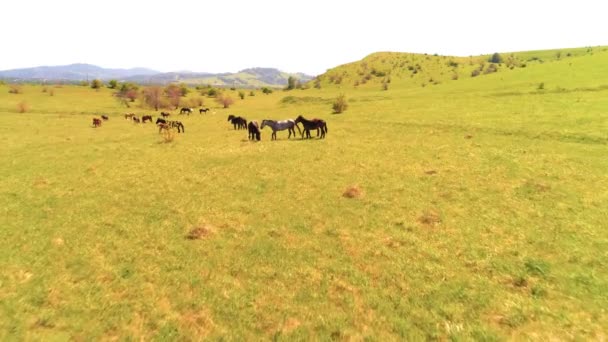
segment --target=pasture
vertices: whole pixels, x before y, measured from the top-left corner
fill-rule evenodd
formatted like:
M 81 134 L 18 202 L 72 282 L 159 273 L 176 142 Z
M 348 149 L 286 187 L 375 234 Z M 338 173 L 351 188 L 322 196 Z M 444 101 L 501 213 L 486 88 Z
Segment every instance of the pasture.
M 387 91 L 372 82 L 354 88 L 347 75 L 341 85 L 322 83 L 321 88 L 249 96 L 225 110 L 206 97 L 207 114 L 171 115 L 184 123 L 186 131 L 165 144 L 153 123 L 137 124 L 124 119 L 124 112 L 160 115 L 148 109 L 119 107 L 110 90 L 61 85 L 51 96 L 39 86 L 23 86 L 23 94 L 9 94 L 6 84 L 0 88 L 0 340 L 137 339 L 321 340 L 476 339 L 605 339 L 608 328 L 608 224 L 608 86 L 607 52 L 599 52 L 476 77 L 465 77 L 423 87 L 411 77 L 393 78 Z M 319 117 L 327 121 L 326 139 L 287 139 L 287 131 L 277 132 L 278 140 L 270 141 L 271 128 L 262 129 L 262 141 L 248 141 L 247 130 L 235 130 L 226 117 L 231 113 L 251 120 Z M 338 94 L 345 94 L 350 106 L 343 114 L 331 114 L 331 103 Z M 91 119 L 104 113 L 110 118 L 94 129 Z M 30 106 L 26 114 L 15 111 L 24 100 Z M 547 90 L 537 90 L 542 81 Z

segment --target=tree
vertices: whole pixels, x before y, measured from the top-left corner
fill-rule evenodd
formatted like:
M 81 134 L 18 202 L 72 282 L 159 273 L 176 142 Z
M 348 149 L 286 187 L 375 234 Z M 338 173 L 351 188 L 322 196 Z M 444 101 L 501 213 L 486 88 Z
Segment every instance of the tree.
M 263 93 L 268 95 L 269 94 L 273 92 L 272 89 L 271 89 L 267 87 L 264 87 L 261 89 Z
M 499 53 L 494 53 L 489 60 L 489 62 L 494 63 L 502 63 L 502 59 L 503 60 Z
M 139 95 L 138 90 L 138 86 L 134 84 L 130 83 L 123 83 L 118 91 L 113 94 L 120 103 L 128 108 L 130 107 L 129 102 L 133 102 L 137 99 Z
M 143 90 L 142 95 L 144 104 L 154 108 L 157 112 L 162 105 L 163 93 L 163 89 L 159 86 L 152 86 Z
M 99 89 L 101 88 L 103 84 L 101 80 L 97 79 L 94 79 L 91 83 L 91 88 L 95 89 Z
M 108 82 L 108 88 L 112 89 L 116 89 L 118 86 L 118 81 L 113 79 Z
M 245 97 L 245 92 L 241 91 L 240 92 L 239 90 L 238 95 L 242 101 Z
M 288 84 L 286 89 L 288 90 L 292 90 L 296 88 L 299 83 L 298 79 L 297 78 L 293 76 L 289 76 L 288 79 Z
M 168 99 L 170 104 L 175 107 L 175 109 L 179 108 L 180 102 L 181 102 L 182 92 L 182 87 L 176 84 L 170 84 L 165 88 L 164 92 Z

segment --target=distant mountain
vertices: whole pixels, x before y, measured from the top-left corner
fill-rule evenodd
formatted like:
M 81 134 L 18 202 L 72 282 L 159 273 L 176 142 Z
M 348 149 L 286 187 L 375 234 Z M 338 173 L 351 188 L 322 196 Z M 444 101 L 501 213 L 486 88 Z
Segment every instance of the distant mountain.
M 63 66 L 46 66 L 0 71 L 0 78 L 13 82 L 36 81 L 60 81 L 75 82 L 96 79 L 106 80 L 115 79 L 119 81 L 126 81 L 145 84 L 165 84 L 173 82 L 180 82 L 193 85 L 206 84 L 217 86 L 256 87 L 268 86 L 273 87 L 282 87 L 287 85 L 287 81 L 290 76 L 296 77 L 303 83 L 309 81 L 314 77 L 300 73 L 286 73 L 274 68 L 251 68 L 242 70 L 237 73 L 213 73 L 184 71 L 163 73 L 154 70 L 143 68 L 121 69 L 108 69 L 88 64 L 72 64 Z
M 186 72 L 175 72 L 163 73 L 152 75 L 141 75 L 130 77 L 126 80 L 139 83 L 162 84 L 173 82 L 179 82 L 193 85 L 206 84 L 217 86 L 252 87 L 260 87 L 264 86 L 273 87 L 282 87 L 286 85 L 290 76 L 297 78 L 300 82 L 304 83 L 313 79 L 313 76 L 308 75 L 301 73 L 286 73 L 274 68 L 248 68 L 235 73 L 208 73 Z
M 46 66 L 0 71 L 0 78 L 15 81 L 26 81 L 30 80 L 39 81 L 47 80 L 70 81 L 77 81 L 97 79 L 105 80 L 114 79 L 122 79 L 138 75 L 149 75 L 158 74 L 159 72 L 154 70 L 143 68 L 121 69 L 108 69 L 93 65 L 87 64 L 71 64 L 63 66 Z

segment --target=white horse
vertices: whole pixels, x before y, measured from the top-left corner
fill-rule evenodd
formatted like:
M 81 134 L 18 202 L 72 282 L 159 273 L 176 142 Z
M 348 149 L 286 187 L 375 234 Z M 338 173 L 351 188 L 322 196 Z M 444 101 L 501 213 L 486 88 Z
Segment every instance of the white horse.
M 267 126 L 271 127 L 273 131 L 272 136 L 272 140 L 276 140 L 276 132 L 281 131 L 287 129 L 289 130 L 289 134 L 288 139 L 291 137 L 292 131 L 295 138 L 295 128 L 293 127 L 297 127 L 300 134 L 301 134 L 301 129 L 297 126 L 295 121 L 291 119 L 278 121 L 272 120 L 262 120 L 261 129 Z

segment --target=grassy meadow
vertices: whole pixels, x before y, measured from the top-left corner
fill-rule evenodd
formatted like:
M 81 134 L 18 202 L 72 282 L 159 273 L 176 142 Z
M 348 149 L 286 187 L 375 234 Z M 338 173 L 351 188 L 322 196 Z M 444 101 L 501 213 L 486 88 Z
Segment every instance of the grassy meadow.
M 180 116 L 187 131 L 166 144 L 153 124 L 135 124 L 124 119 L 123 112 L 158 115 L 150 109 L 121 107 L 109 89 L 94 90 L 85 86 L 23 85 L 21 94 L 9 94 L 9 84 L 0 87 L 0 340 L 248 340 L 381 340 L 461 339 L 606 340 L 608 324 L 608 51 L 597 48 L 514 53 L 509 67 L 503 62 L 496 72 L 470 76 L 490 56 L 458 58 L 392 53 L 376 53 L 361 61 L 331 69 L 305 90 L 278 91 L 239 99 L 236 91 L 226 90 L 237 102 L 226 110 L 206 96 L 203 105 L 211 108 L 211 114 Z M 327 139 L 287 140 L 287 132 L 278 132 L 278 141 L 270 141 L 270 128 L 262 130 L 262 142 L 248 142 L 246 131 L 235 131 L 225 119 L 231 113 L 251 120 L 318 117 L 328 121 Z M 345 95 L 350 106 L 343 114 L 332 114 L 331 104 L 340 93 Z M 105 113 L 111 118 L 99 128 L 91 128 L 92 118 Z M 25 113 L 18 112 L 20 102 L 28 105 Z

